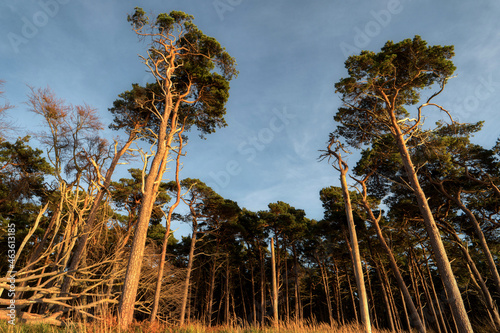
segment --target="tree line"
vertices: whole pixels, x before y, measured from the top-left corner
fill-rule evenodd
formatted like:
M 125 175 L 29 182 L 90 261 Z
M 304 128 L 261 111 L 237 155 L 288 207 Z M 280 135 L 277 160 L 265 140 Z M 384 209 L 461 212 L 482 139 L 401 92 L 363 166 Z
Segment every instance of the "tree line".
M 500 329 L 500 317 L 497 304 L 500 297 L 499 255 L 500 139 L 490 148 L 473 143 L 470 138 L 481 130 L 483 122 L 467 124 L 454 121 L 453 111 L 437 103 L 454 71 L 452 46 L 430 46 L 418 36 L 396 43 L 388 41 L 379 53 L 363 51 L 345 61 L 348 76 L 334 85 L 343 103 L 334 117 L 336 124 L 318 158 L 338 170 L 341 186 L 326 186 L 318 193 L 325 211 L 322 220 L 307 219 L 305 211 L 280 201 L 269 204 L 267 210 L 253 212 L 218 194 L 201 180 L 181 177 L 181 165 L 191 130 L 198 129 L 203 137 L 226 125 L 224 118 L 231 80 L 237 76 L 236 62 L 215 39 L 204 34 L 193 22 L 193 17 L 178 11 L 160 14 L 152 21 L 140 7 L 128 19 L 134 32 L 149 44 L 146 54 L 140 58 L 155 80 L 143 86 L 136 84 L 116 98 L 110 110 L 114 118 L 110 128 L 126 135 L 110 144 L 102 136 L 103 127 L 96 110 L 87 105 L 71 106 L 49 89 L 30 88 L 27 105 L 43 122 L 45 130 L 37 134 L 40 148 L 35 148 L 28 135 L 9 142 L 5 125 L 0 141 L 0 246 L 4 255 L 0 260 L 0 304 L 7 307 L 15 303 L 15 317 L 61 325 L 63 320 L 99 320 L 114 315 L 122 327 L 128 327 L 133 319 L 183 324 L 197 320 L 209 326 L 227 323 L 266 325 L 288 322 L 318 321 L 343 324 L 359 320 L 369 333 L 372 327 L 401 331 L 472 332 L 474 326 L 495 331 Z M 170 230 L 172 219 L 189 224 L 193 233 L 177 241 Z M 119 163 L 138 163 L 138 168 L 130 168 L 128 177 L 117 180 L 112 178 Z M 440 112 L 444 117 L 433 126 L 424 125 L 425 112 Z M 351 171 L 344 158 L 352 149 L 362 152 Z M 8 239 L 11 228 L 15 231 L 15 249 L 10 249 Z M 189 209 L 185 215 L 174 211 L 181 202 Z M 1 318 L 13 320 L 9 308 L 0 312 Z M 0 116 L 12 106 L 3 105 Z M 139 141 L 148 149 L 136 148 Z M 164 181 L 168 168 L 170 181 Z

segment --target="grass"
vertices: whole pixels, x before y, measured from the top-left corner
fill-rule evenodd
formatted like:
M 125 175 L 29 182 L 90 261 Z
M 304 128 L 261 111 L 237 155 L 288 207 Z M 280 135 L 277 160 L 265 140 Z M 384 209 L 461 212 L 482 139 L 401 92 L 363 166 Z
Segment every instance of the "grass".
M 117 328 L 116 322 L 112 321 L 103 321 L 91 324 L 75 323 L 71 323 L 64 328 L 60 328 L 48 325 L 33 325 L 21 324 L 11 325 L 4 321 L 0 321 L 0 333 L 6 332 L 21 333 L 116 333 L 134 332 L 139 333 L 241 333 L 273 333 L 277 332 L 282 333 L 356 333 L 363 332 L 362 326 L 356 324 L 352 324 L 341 326 L 334 325 L 333 327 L 327 324 L 310 322 L 300 323 L 281 323 L 278 328 L 268 327 L 237 326 L 233 325 L 207 327 L 199 323 L 191 323 L 182 327 L 176 327 L 157 324 L 151 326 L 149 322 L 135 323 L 126 331 L 122 331 Z M 389 330 L 380 330 L 372 329 L 372 333 L 389 333 Z

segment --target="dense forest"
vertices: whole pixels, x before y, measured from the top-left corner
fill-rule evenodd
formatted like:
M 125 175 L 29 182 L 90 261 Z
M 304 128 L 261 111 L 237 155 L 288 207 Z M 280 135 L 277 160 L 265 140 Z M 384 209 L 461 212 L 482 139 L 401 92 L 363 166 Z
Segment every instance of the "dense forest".
M 339 187 L 328 184 L 318 193 L 325 212 L 321 220 L 308 219 L 304 210 L 281 201 L 269 203 L 267 210 L 251 211 L 217 193 L 202 180 L 182 177 L 182 164 L 191 134 L 210 138 L 209 134 L 226 125 L 225 117 L 231 79 L 237 78 L 236 60 L 213 38 L 205 35 L 193 22 L 193 17 L 177 10 L 150 19 L 140 7 L 127 18 L 134 32 L 148 45 L 141 59 L 154 80 L 144 85 L 134 84 L 119 96 L 109 109 L 114 118 L 111 124 L 102 124 L 97 111 L 88 105 L 70 106 L 49 89 L 32 88 L 27 100 L 28 108 L 43 121 L 44 129 L 35 139 L 27 135 L 14 140 L 5 121 L 0 134 L 0 263 L 0 318 L 9 322 L 40 322 L 59 326 L 74 321 L 97 322 L 113 316 L 124 329 L 135 319 L 179 326 L 198 321 L 205 326 L 230 325 L 277 326 L 283 323 L 314 322 L 339 325 L 360 322 L 368 333 L 373 329 L 427 332 L 495 332 L 500 330 L 500 276 L 498 270 L 500 243 L 500 138 L 494 147 L 482 147 L 471 140 L 484 123 L 458 123 L 452 111 L 437 102 L 454 72 L 454 46 L 430 46 L 418 36 L 398 42 L 388 41 L 379 52 L 363 51 L 345 61 L 346 75 L 332 89 L 342 100 L 323 150 L 317 152 L 318 162 L 332 167 L 332 175 L 340 179 Z M 170 231 L 171 221 L 185 221 L 193 232 L 177 240 Z M 107 126 L 121 136 L 114 143 L 107 142 L 100 133 Z M 130 163 L 129 176 L 119 179 L 114 175 L 118 164 Z M 426 113 L 439 113 L 443 118 L 434 125 L 424 123 Z M 359 152 L 359 160 L 349 165 L 344 158 L 352 152 Z M 0 114 L 5 115 L 13 107 L 3 104 Z M 179 204 L 188 208 L 180 214 Z

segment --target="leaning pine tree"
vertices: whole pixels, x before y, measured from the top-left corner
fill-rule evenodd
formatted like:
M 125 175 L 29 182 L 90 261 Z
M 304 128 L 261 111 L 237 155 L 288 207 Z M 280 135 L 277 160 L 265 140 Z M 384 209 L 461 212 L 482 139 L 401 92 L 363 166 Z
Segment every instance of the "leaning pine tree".
M 358 55 L 350 56 L 345 63 L 349 76 L 336 83 L 336 91 L 342 95 L 344 106 L 339 109 L 334 119 L 340 123 L 334 135 L 345 137 L 347 142 L 356 147 L 369 143 L 385 134 L 391 134 L 394 138 L 412 189 L 418 203 L 434 254 L 437 266 L 448 296 L 448 301 L 460 332 L 473 332 L 461 295 L 435 221 L 425 195 L 420 185 L 416 169 L 412 161 L 407 142 L 411 138 L 416 138 L 422 131 L 422 112 L 425 107 L 432 107 L 445 112 L 449 112 L 434 102 L 434 98 L 442 92 L 455 67 L 450 59 L 454 56 L 453 46 L 428 46 L 418 35 L 413 40 L 408 39 L 398 43 L 387 42 L 379 53 L 363 51 Z M 417 113 L 415 118 L 410 119 L 409 114 L 405 108 L 419 103 L 421 90 L 431 87 L 438 85 L 438 90 L 416 109 Z
M 144 88 L 134 84 L 133 89 L 121 95 L 111 110 L 115 116 L 112 128 L 130 130 L 130 125 L 138 118 L 144 119 L 147 123 L 154 154 L 148 168 L 143 175 L 142 200 L 135 231 L 119 306 L 119 321 L 122 328 L 127 328 L 132 321 L 148 227 L 153 207 L 166 167 L 171 146 L 176 135 L 184 125 L 188 128 L 194 125 L 204 134 L 213 133 L 215 129 L 226 125 L 224 118 L 226 111 L 225 107 L 229 94 L 229 81 L 236 76 L 235 61 L 215 39 L 204 34 L 192 23 L 193 17 L 179 11 L 173 11 L 168 14 L 159 14 L 152 23 L 141 8 L 136 8 L 134 15 L 127 17 L 135 32 L 143 39 L 149 41 L 148 55 L 141 58 L 156 81 Z

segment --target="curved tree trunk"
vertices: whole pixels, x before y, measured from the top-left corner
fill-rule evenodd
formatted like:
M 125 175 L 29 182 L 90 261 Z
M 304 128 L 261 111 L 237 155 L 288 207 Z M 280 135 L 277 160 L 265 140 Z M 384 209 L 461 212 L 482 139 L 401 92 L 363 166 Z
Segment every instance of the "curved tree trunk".
M 448 297 L 448 301 L 452 310 L 459 332 L 464 333 L 473 333 L 472 327 L 465 308 L 458 285 L 455 278 L 438 229 L 425 195 L 421 187 L 401 130 L 395 115 L 395 110 L 391 110 L 390 114 L 393 132 L 403 164 L 419 206 L 434 254 L 437 266 L 444 286 L 447 291 Z

